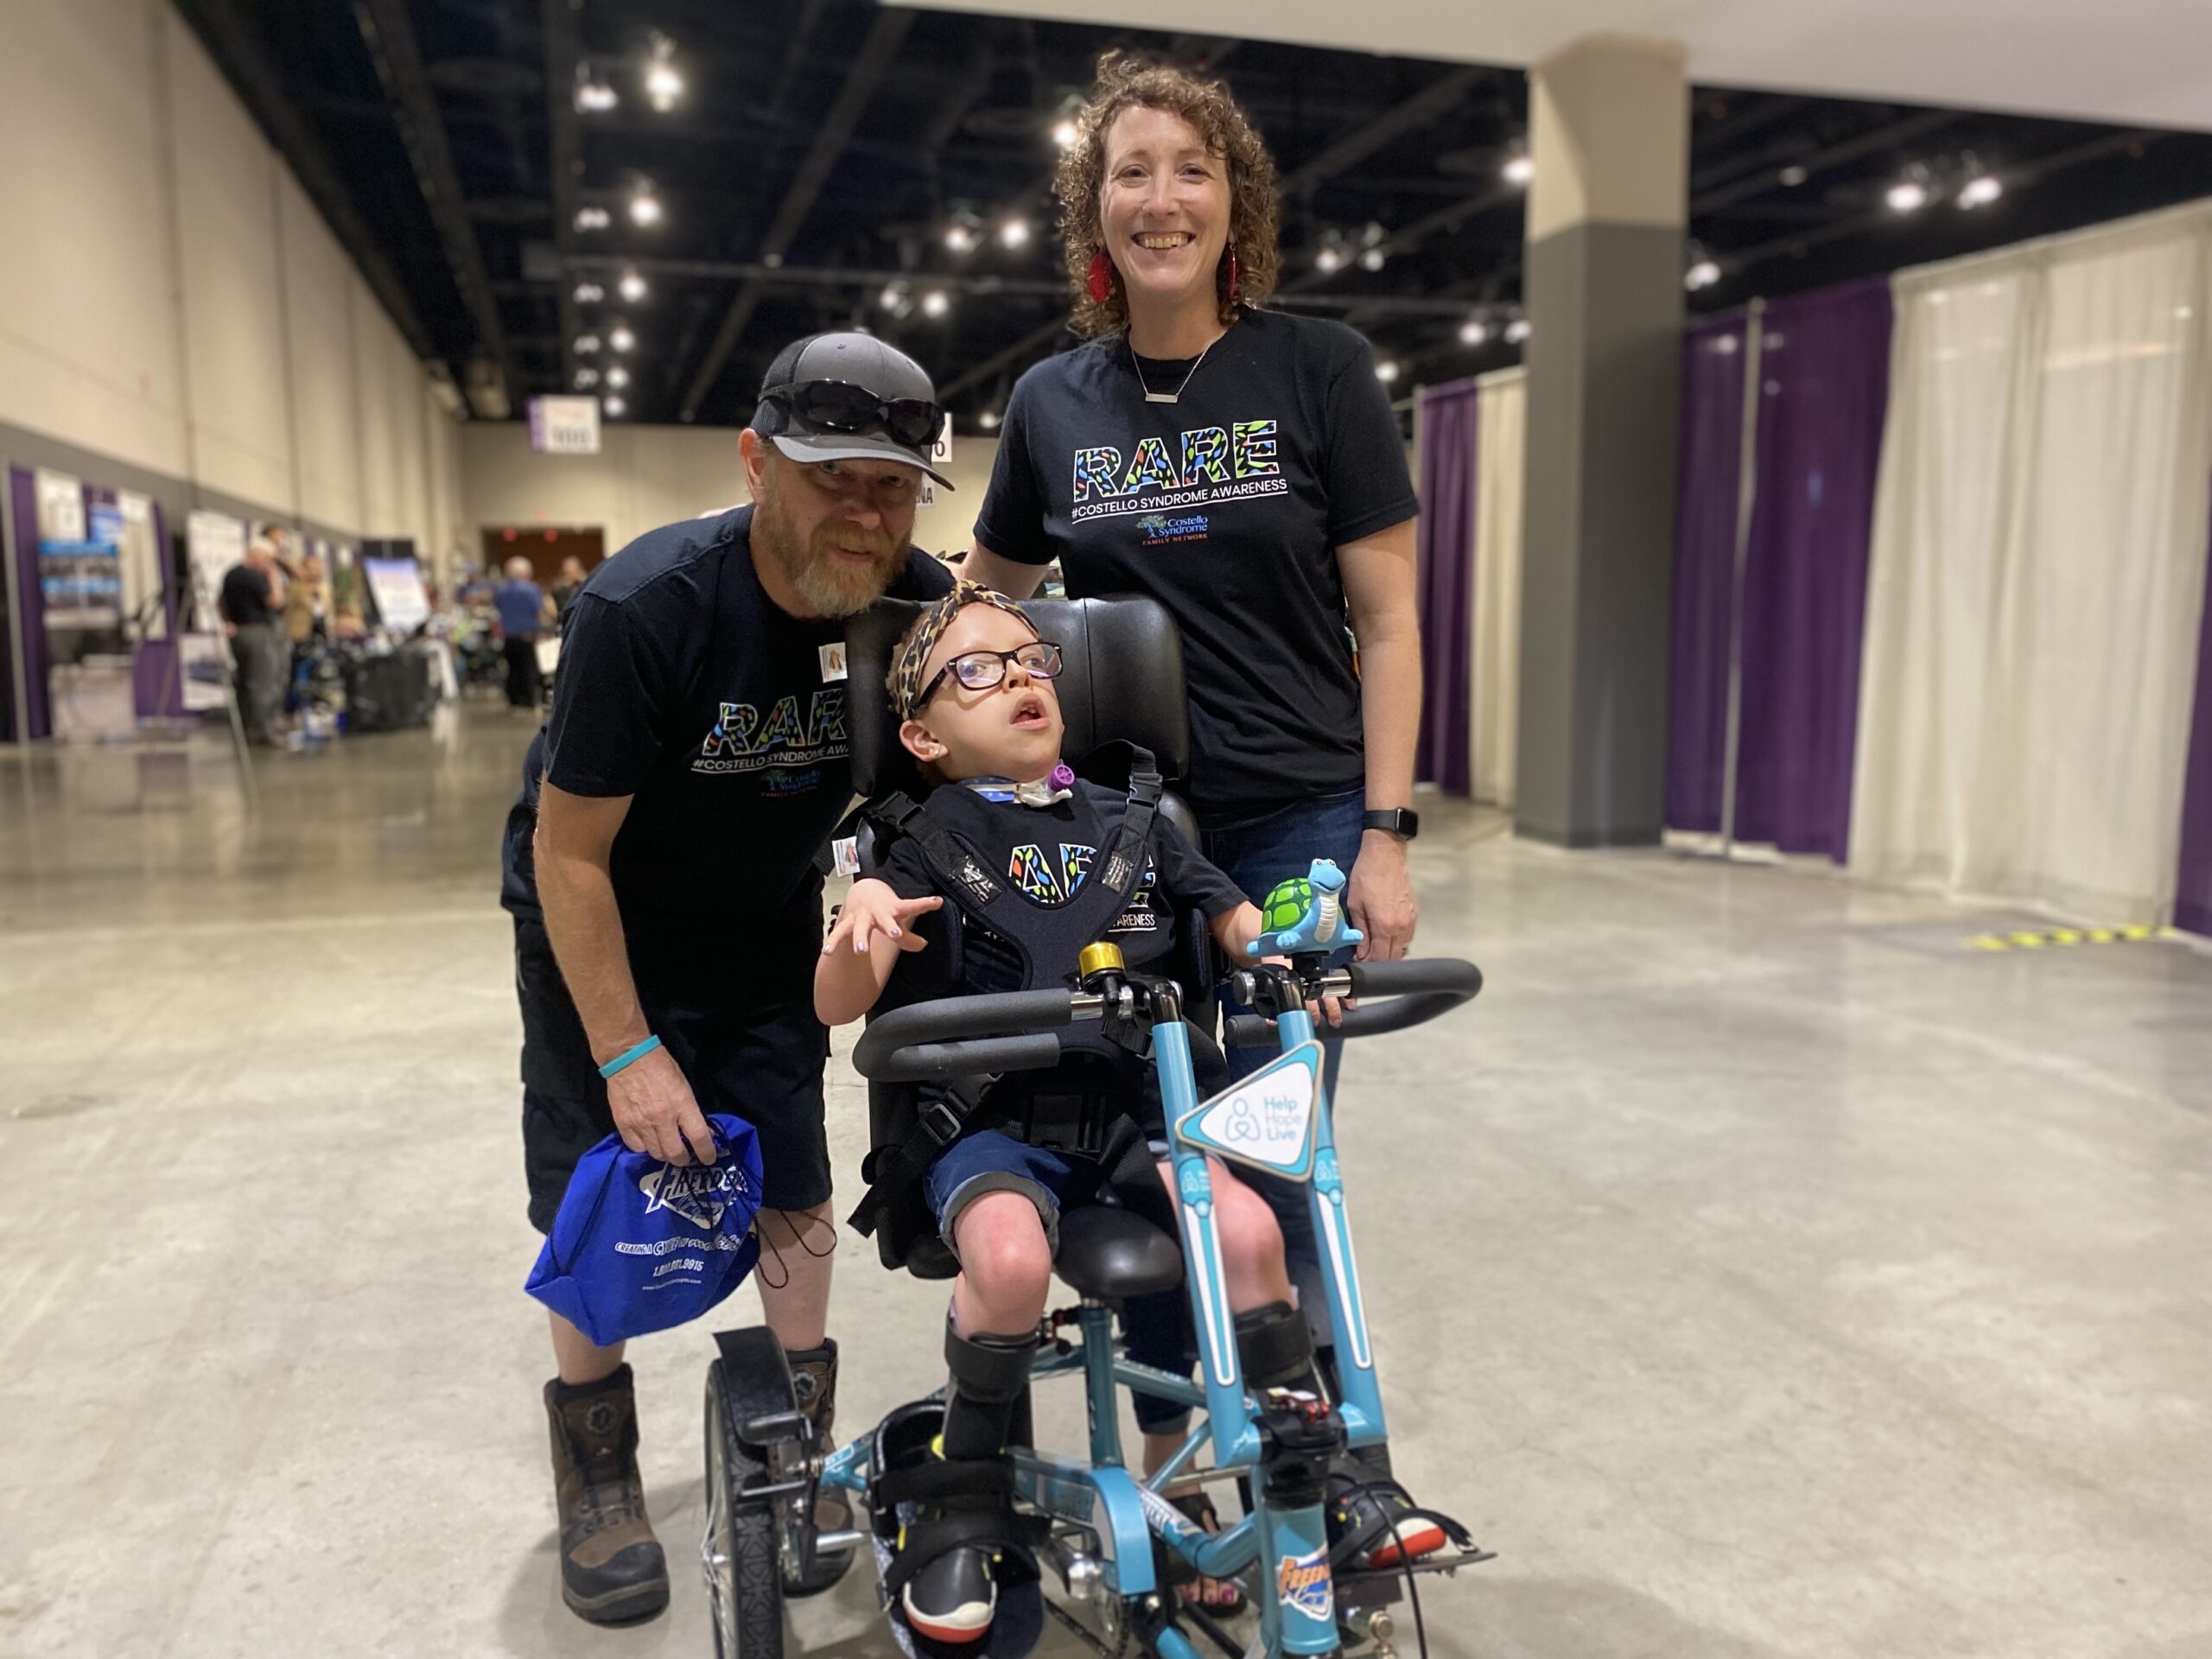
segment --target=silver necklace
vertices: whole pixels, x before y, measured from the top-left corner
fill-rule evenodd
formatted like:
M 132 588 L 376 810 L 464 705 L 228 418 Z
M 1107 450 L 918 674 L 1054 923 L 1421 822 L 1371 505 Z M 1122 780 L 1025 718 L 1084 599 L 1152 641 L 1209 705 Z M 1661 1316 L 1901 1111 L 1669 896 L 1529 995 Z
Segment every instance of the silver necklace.
M 1149 404 L 1176 404 L 1211 350 L 1225 334 L 1211 342 L 1200 353 L 1173 392 L 1170 393 L 1153 391 L 1146 381 L 1143 368 L 1135 352 L 1133 344 L 1125 340 L 1146 402 Z

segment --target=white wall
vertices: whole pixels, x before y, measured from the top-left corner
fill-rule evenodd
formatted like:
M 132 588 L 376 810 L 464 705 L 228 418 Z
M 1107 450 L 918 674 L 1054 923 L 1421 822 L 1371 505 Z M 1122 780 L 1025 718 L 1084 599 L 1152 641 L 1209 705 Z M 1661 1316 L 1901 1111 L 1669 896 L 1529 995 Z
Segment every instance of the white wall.
M 164 0 L 34 0 L 8 5 L 0 31 L 0 422 L 259 509 L 355 536 L 411 537 L 427 556 L 451 544 L 453 423 L 427 399 L 425 378 L 401 334 L 192 33 Z
M 0 52 L 0 419 L 178 478 L 187 474 L 183 391 L 164 193 L 168 161 L 155 29 L 143 0 L 79 0 L 79 3 L 10 5 Z
M 530 450 L 526 426 L 518 423 L 469 425 L 461 431 L 466 535 L 473 560 L 481 556 L 480 531 L 486 528 L 542 524 L 602 529 L 610 552 L 652 528 L 747 500 L 734 429 L 604 424 L 601 454 L 588 457 L 542 455 Z M 931 551 L 943 553 L 967 547 L 996 445 L 989 439 L 959 437 L 948 473 L 957 489 L 938 492 L 937 503 L 918 514 L 915 541 Z

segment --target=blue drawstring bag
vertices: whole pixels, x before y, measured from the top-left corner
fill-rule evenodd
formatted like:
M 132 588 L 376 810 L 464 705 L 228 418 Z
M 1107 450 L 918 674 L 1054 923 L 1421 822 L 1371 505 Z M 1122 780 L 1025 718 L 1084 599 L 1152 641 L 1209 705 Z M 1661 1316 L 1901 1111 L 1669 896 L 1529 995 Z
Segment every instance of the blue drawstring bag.
M 759 1246 L 751 1227 L 761 1204 L 762 1162 L 755 1130 L 735 1116 L 715 1113 L 706 1117 L 718 1154 L 712 1166 L 678 1166 L 626 1148 L 618 1135 L 608 1135 L 582 1158 L 524 1289 L 601 1346 L 685 1323 L 711 1310 L 740 1285 L 758 1262 Z

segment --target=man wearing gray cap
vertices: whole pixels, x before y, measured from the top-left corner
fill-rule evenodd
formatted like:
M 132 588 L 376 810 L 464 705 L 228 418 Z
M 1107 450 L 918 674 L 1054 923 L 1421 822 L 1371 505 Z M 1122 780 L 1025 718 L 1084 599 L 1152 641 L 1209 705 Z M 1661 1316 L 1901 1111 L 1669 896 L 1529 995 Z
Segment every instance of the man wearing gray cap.
M 812 979 L 823 936 L 818 852 L 849 801 L 842 621 L 885 596 L 931 599 L 950 587 L 949 572 L 909 543 L 920 487 L 932 442 L 944 420 L 921 366 L 870 335 L 833 333 L 800 340 L 777 356 L 739 449 L 755 505 L 649 532 L 594 571 L 570 610 L 552 710 L 529 753 L 505 846 L 503 903 L 514 914 L 523 1025 L 524 1141 L 531 1224 L 548 1231 L 580 1156 L 612 1131 L 629 1147 L 681 1165 L 714 1160 L 704 1111 L 730 1112 L 758 1130 L 764 1166 L 759 1281 L 766 1319 L 786 1348 L 802 1406 L 830 1434 L 837 1355 L 825 1329 L 835 1236 L 822 1084 L 827 1035 L 812 1012 Z M 559 1375 L 545 1387 L 560 1513 L 563 1599 L 586 1619 L 625 1622 L 659 1611 L 669 1598 L 666 1562 L 645 1513 L 632 1375 L 620 1346 L 598 1347 L 558 1313 L 550 1320 Z M 825 1497 L 817 1517 L 825 1529 L 850 1524 L 842 1497 Z M 828 1587 L 850 1562 L 836 1556 L 798 1593 Z

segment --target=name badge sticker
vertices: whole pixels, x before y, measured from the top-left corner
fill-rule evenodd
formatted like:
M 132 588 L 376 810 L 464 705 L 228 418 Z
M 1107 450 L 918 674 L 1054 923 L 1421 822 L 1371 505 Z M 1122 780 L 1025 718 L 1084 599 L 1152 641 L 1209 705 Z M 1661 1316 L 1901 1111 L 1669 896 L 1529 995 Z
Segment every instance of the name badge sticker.
M 857 857 L 856 837 L 844 837 L 834 840 L 831 843 L 835 871 L 840 875 L 857 875 L 859 868 Z
M 821 678 L 824 683 L 841 682 L 848 678 L 847 647 L 844 642 L 841 640 L 818 646 Z

